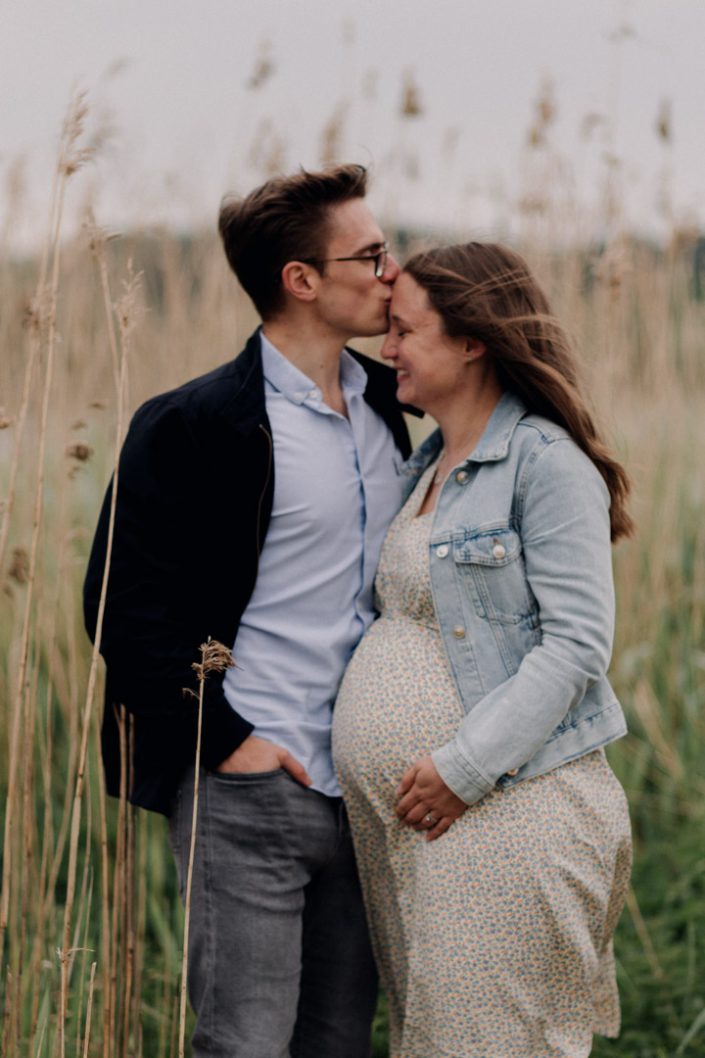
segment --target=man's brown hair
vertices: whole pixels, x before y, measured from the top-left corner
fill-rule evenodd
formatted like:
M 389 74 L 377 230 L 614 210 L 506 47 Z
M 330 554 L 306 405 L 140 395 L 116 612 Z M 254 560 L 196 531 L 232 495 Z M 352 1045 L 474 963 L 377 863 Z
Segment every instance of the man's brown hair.
M 240 200 L 226 196 L 220 208 L 219 229 L 228 261 L 239 281 L 254 303 L 263 320 L 270 319 L 283 307 L 284 299 L 281 277 L 282 268 L 292 260 L 315 262 L 324 257 L 329 233 L 329 212 L 331 207 L 366 194 L 367 171 L 362 165 L 351 164 L 332 167 L 319 172 L 302 171 L 290 176 L 273 178 Z

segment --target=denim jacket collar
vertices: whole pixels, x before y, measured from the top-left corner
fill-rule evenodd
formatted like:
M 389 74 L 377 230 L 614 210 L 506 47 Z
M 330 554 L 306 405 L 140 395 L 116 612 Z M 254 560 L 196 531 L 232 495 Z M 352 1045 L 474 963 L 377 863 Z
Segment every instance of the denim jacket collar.
M 507 457 L 512 436 L 519 421 L 525 416 L 527 409 L 519 397 L 506 390 L 493 411 L 481 438 L 473 452 L 469 454 L 464 462 L 489 462 L 502 460 Z M 419 447 L 407 462 L 404 469 L 408 475 L 417 476 L 439 455 L 442 447 L 442 437 L 440 429 L 436 429 Z

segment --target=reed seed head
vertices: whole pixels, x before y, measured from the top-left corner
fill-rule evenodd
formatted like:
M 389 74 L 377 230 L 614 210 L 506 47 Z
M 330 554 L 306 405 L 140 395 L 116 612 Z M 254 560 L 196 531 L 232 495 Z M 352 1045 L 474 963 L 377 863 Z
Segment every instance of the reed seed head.
M 89 445 L 81 442 L 78 442 L 67 445 L 65 452 L 66 456 L 80 462 L 85 462 L 89 460 L 93 454 L 93 448 Z
M 270 54 L 270 45 L 268 41 L 264 41 L 260 47 L 260 52 L 255 64 L 254 70 L 246 82 L 246 87 L 251 90 L 256 90 L 262 87 L 273 75 L 275 71 L 275 67 Z
M 12 556 L 8 572 L 9 577 L 13 579 L 18 585 L 24 585 L 28 582 L 30 562 L 29 561 L 29 555 L 26 549 L 21 547 L 17 547 L 13 549 Z
M 236 665 L 230 649 L 220 642 L 209 637 L 208 641 L 200 645 L 201 661 L 193 663 L 191 667 L 195 671 L 200 682 L 203 682 L 210 673 L 221 673 Z
M 58 163 L 58 171 L 67 178 L 71 176 L 93 157 L 94 151 L 93 147 L 78 146 L 85 129 L 85 124 L 89 109 L 86 99 L 86 91 L 76 92 L 70 103 L 62 129 L 61 142 Z
M 419 117 L 423 112 L 418 88 L 412 71 L 408 70 L 404 76 L 404 82 L 402 91 L 401 114 L 404 117 Z
M 672 110 L 670 100 L 664 98 L 660 104 L 655 126 L 658 138 L 667 144 L 672 143 Z

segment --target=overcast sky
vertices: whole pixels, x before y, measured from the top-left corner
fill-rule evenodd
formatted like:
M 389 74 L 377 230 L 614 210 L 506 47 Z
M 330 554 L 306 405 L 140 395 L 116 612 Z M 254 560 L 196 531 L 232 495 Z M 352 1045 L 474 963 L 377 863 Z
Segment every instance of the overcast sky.
M 705 0 L 356 0 L 78 0 L 0 0 L 0 173 L 5 177 L 22 157 L 27 198 L 16 232 L 26 238 L 46 209 L 57 133 L 73 84 L 87 89 L 95 127 L 113 130 L 95 163 L 74 181 L 72 210 L 93 194 L 102 223 L 211 224 L 222 192 L 252 188 L 270 167 L 316 166 L 321 160 L 323 131 L 328 126 L 327 150 L 336 158 L 374 166 L 373 205 L 391 218 L 490 231 L 506 225 L 521 201 L 537 204 L 548 186 L 553 200 L 580 201 L 586 226 L 602 213 L 606 173 L 623 191 L 629 225 L 653 232 L 665 229 L 664 207 L 680 222 L 705 223 L 703 83 L 705 68 Z M 526 147 L 540 97 L 550 101 L 541 146 Z M 660 114 L 667 120 L 660 137 L 656 129 Z

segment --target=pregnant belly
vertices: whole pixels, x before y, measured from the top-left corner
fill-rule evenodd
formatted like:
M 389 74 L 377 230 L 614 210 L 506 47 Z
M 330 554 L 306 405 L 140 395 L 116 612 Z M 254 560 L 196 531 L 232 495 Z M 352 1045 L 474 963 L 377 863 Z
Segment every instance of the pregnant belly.
M 364 792 L 367 797 L 393 804 L 395 789 L 404 771 L 421 756 L 444 744 L 455 735 L 463 713 L 448 666 L 438 630 L 405 619 L 389 617 L 379 619 L 370 629 L 351 660 L 341 685 L 334 712 L 333 727 L 333 754 L 343 791 Z

